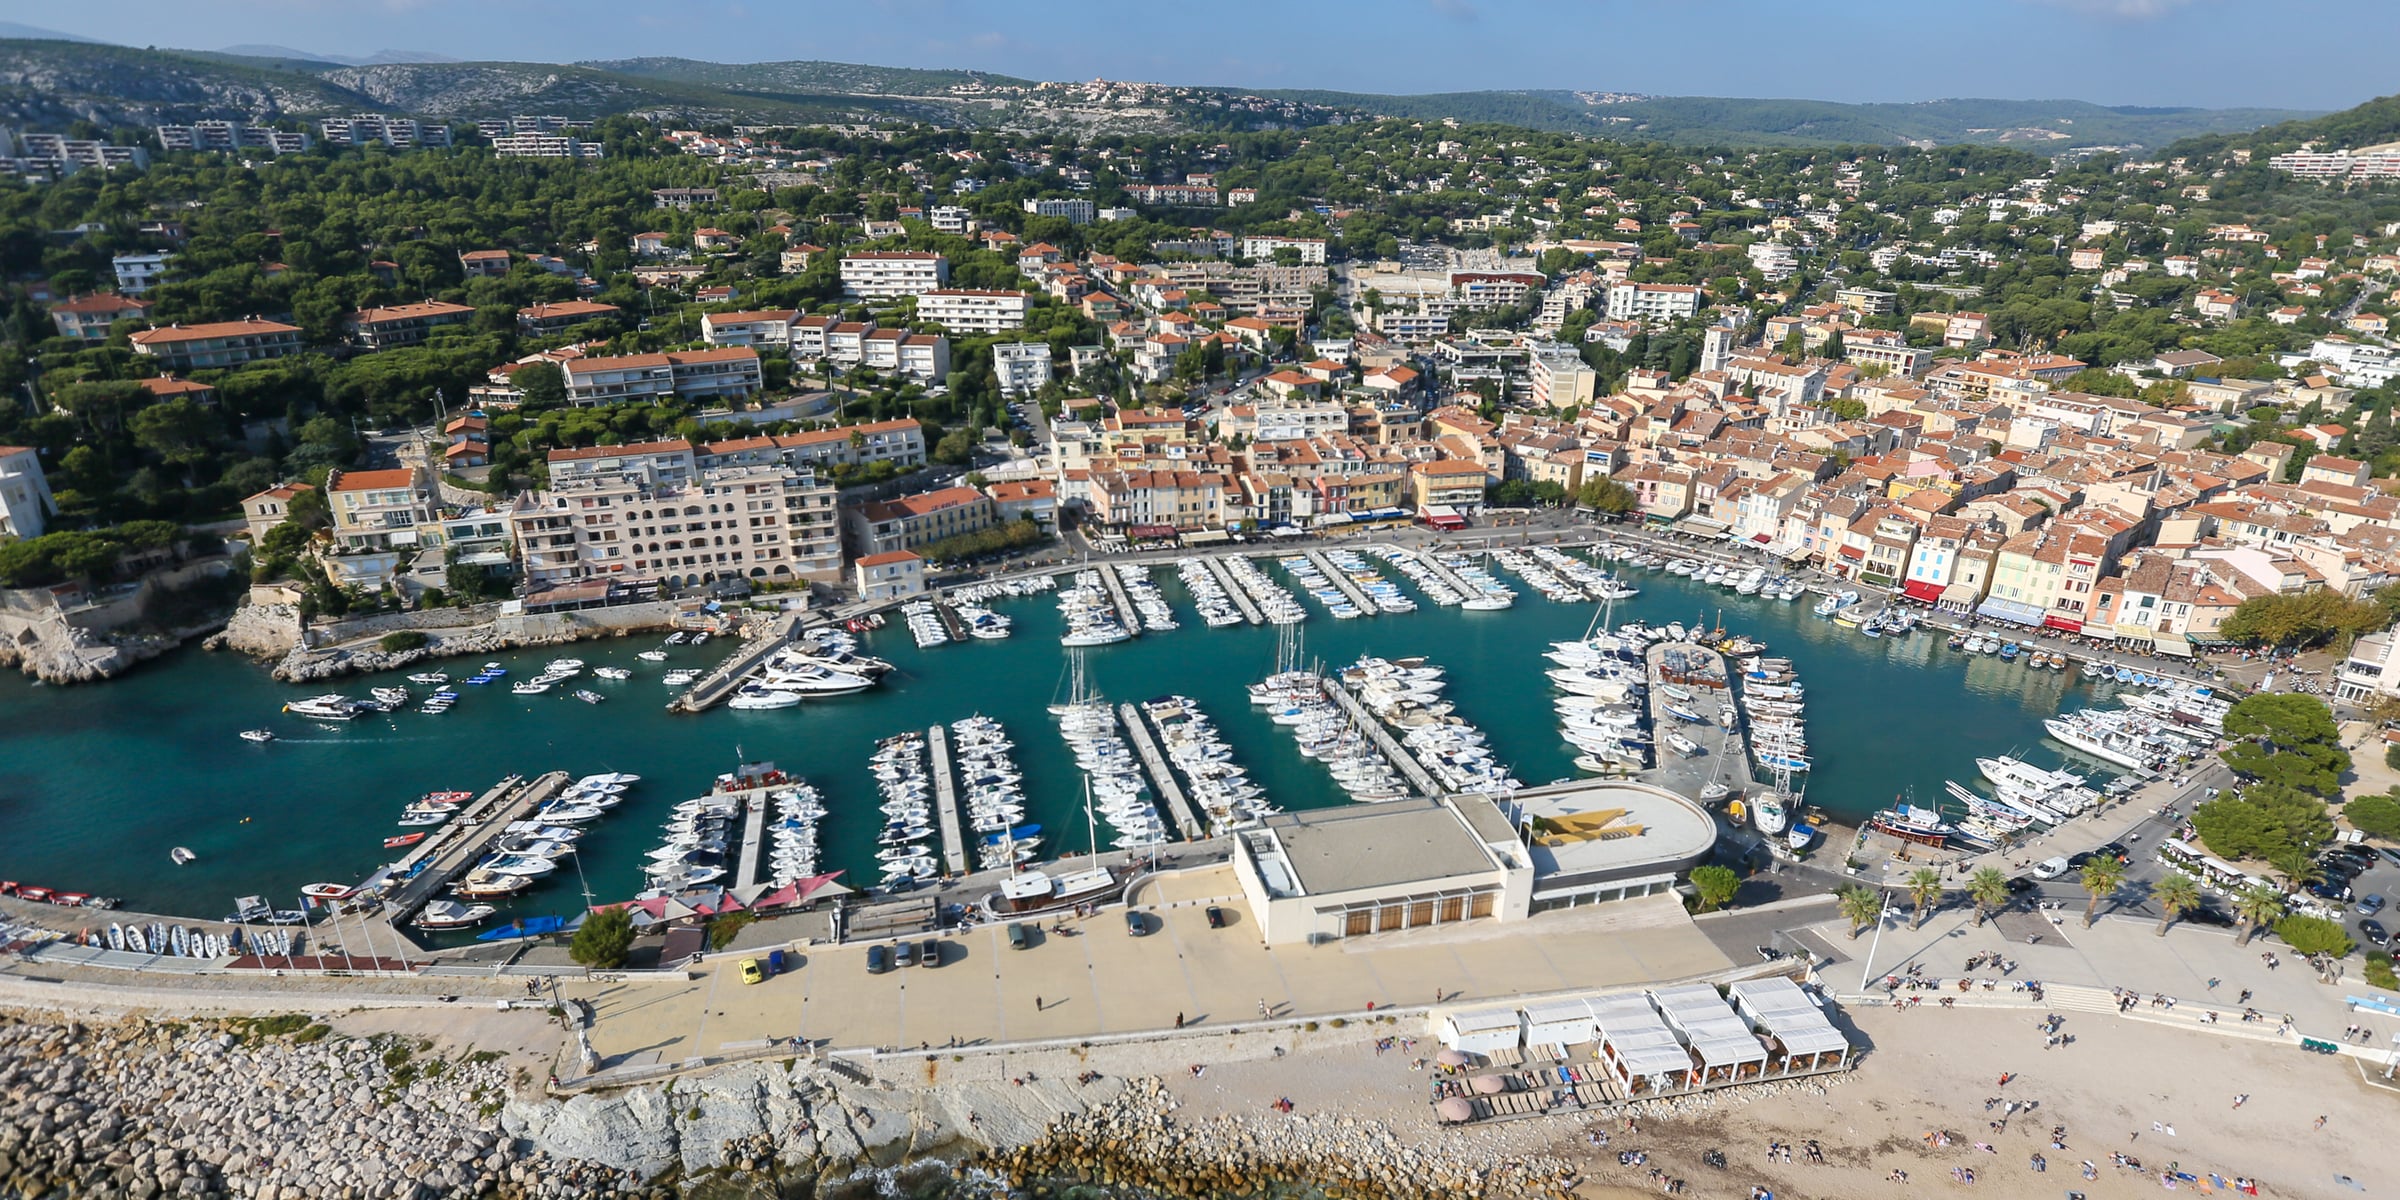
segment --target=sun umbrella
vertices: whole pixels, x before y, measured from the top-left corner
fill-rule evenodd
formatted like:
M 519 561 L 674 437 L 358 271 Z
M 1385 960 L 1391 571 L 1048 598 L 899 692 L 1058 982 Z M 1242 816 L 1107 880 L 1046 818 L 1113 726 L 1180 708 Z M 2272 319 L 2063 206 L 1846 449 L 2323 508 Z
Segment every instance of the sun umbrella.
M 1455 1123 L 1468 1121 L 1473 1118 L 1473 1107 L 1471 1102 L 1463 1097 L 1454 1096 L 1445 1098 L 1436 1105 L 1437 1114 L 1441 1120 Z
M 1436 1054 L 1436 1062 L 1440 1065 L 1447 1067 L 1462 1067 L 1470 1064 L 1471 1058 L 1466 1052 L 1454 1049 L 1445 1049 Z
M 1496 1075 L 1477 1076 L 1470 1080 L 1471 1089 L 1478 1094 L 1487 1095 L 1498 1094 L 1506 1090 L 1506 1081 L 1501 1077 Z

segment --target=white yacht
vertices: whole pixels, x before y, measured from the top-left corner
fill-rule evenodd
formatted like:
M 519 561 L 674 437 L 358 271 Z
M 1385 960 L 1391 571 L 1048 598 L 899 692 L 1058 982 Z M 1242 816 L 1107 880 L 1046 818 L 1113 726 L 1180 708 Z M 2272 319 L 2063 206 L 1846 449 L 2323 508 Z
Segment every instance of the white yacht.
M 753 683 L 741 689 L 726 702 L 729 709 L 744 711 L 774 710 L 796 707 L 802 702 L 803 697 L 800 692 L 779 689 Z
M 314 719 L 337 720 L 350 720 L 358 715 L 357 705 L 346 697 L 335 693 L 288 702 L 283 709 L 295 715 Z

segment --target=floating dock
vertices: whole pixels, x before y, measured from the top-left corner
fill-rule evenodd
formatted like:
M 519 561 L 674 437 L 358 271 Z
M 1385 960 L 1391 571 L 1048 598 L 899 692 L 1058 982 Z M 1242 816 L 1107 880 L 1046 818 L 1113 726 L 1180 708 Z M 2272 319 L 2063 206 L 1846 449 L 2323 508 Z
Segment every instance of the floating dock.
M 1266 623 L 1263 612 L 1224 564 L 1223 556 L 1211 555 L 1200 558 L 1204 567 L 1228 593 L 1229 597 L 1248 623 L 1255 625 Z
M 955 778 L 951 764 L 948 729 L 938 724 L 928 730 L 927 738 L 935 804 L 947 870 L 954 875 L 965 875 L 969 869 L 969 860 L 960 818 Z
M 1740 793 L 1756 785 L 1742 729 L 1727 729 L 1715 719 L 1717 704 L 1735 699 L 1730 687 L 1711 688 L 1664 676 L 1663 659 L 1671 650 L 1714 661 L 1722 674 L 1730 669 L 1720 653 L 1692 642 L 1668 642 L 1651 645 L 1644 654 L 1650 684 L 1646 692 L 1651 720 L 1653 768 L 1640 774 L 1650 782 L 1694 799 L 1713 777 Z M 1662 692 L 1662 682 L 1680 687 L 1696 696 L 1688 709 L 1707 720 L 1697 724 L 1680 721 L 1665 711 L 1673 701 Z M 1666 744 L 1665 733 L 1675 729 L 1702 747 L 1704 753 L 1690 758 L 1679 756 Z
M 768 801 L 766 793 L 769 789 L 746 789 L 738 793 L 744 808 L 743 838 L 736 878 L 738 887 L 748 888 L 757 882 L 760 861 L 764 851 L 764 830 Z
M 1128 703 L 1120 706 L 1119 712 L 1136 752 L 1152 775 L 1155 788 L 1185 840 L 1196 841 L 1205 836 L 1206 831 L 1161 752 L 1144 715 L 1135 705 Z
M 1468 584 L 1445 565 L 1437 561 L 1437 550 L 1429 548 L 1410 550 L 1429 573 L 1458 593 L 1462 601 L 1479 597 L 1483 594 L 1481 590 Z
M 1412 754 L 1407 751 L 1372 712 L 1366 708 L 1340 679 L 1336 673 L 1325 677 L 1328 694 L 1342 707 L 1419 794 L 1428 798 L 1437 798 L 1448 794 Z
M 743 647 L 700 678 L 668 707 L 671 712 L 699 713 L 726 699 L 737 689 L 743 679 L 793 640 L 807 617 L 801 613 L 786 613 L 777 617 L 768 635 L 746 640 Z
M 1335 588 L 1340 591 L 1367 616 L 1380 615 L 1381 609 L 1371 601 L 1357 584 L 1349 575 L 1333 565 L 1321 551 L 1310 550 L 1306 552 L 1306 557 L 1331 580 Z

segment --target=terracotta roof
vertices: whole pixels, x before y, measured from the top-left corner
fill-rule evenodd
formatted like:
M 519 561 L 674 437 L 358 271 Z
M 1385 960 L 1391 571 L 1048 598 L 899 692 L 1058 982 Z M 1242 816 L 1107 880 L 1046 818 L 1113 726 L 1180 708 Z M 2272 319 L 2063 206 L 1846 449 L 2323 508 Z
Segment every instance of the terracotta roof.
M 678 438 L 645 443 L 555 449 L 548 452 L 546 461 L 553 462 L 619 457 L 682 453 L 691 453 L 691 444 Z
M 419 303 L 389 306 L 360 310 L 352 315 L 351 320 L 360 325 L 452 315 L 469 314 L 475 310 L 470 306 L 430 300 Z
M 92 314 L 133 311 L 138 313 L 151 307 L 149 302 L 112 293 L 101 293 L 70 298 L 50 305 L 50 311 L 80 314 Z
M 872 567 L 920 560 L 921 556 L 911 551 L 901 550 L 860 557 L 855 561 L 858 566 Z
M 181 325 L 142 331 L 131 335 L 131 341 L 138 345 L 153 345 L 257 335 L 301 332 L 298 327 L 277 322 L 254 319 L 236 321 Z
M 337 473 L 330 485 L 333 492 L 347 492 L 409 488 L 415 483 L 417 473 L 413 468 Z

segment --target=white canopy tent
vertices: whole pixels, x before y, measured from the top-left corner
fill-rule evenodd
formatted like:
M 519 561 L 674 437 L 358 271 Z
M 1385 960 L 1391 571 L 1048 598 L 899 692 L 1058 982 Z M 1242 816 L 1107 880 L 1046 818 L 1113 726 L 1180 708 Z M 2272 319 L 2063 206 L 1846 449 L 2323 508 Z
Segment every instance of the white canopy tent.
M 1523 1020 L 1517 1009 L 1508 1007 L 1444 1013 L 1439 1019 L 1436 1032 L 1438 1040 L 1446 1047 L 1474 1054 L 1490 1054 L 1519 1047 L 1523 1036 Z
M 1524 1040 L 1528 1046 L 1566 1046 L 1581 1045 L 1596 1040 L 1596 1028 L 1589 1002 L 1578 997 L 1529 1004 L 1524 1009 Z

